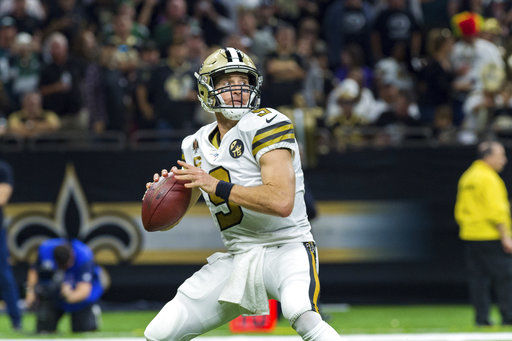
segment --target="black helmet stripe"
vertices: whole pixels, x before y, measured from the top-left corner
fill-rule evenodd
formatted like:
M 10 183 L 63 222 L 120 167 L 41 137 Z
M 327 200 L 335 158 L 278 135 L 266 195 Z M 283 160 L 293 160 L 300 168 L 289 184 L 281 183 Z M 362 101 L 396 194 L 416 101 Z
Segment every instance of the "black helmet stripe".
M 238 56 L 239 62 L 243 62 L 243 56 L 241 52 L 237 49 L 236 50 Z
M 228 48 L 225 48 L 224 50 L 226 54 L 227 60 L 228 62 L 232 62 L 233 60 L 231 54 L 231 53 Z
M 233 62 L 233 59 L 238 59 L 238 62 L 242 63 L 243 61 L 243 55 L 241 51 L 237 49 L 229 47 L 225 48 L 224 49 L 227 59 L 228 62 Z M 236 56 L 235 54 L 236 52 Z

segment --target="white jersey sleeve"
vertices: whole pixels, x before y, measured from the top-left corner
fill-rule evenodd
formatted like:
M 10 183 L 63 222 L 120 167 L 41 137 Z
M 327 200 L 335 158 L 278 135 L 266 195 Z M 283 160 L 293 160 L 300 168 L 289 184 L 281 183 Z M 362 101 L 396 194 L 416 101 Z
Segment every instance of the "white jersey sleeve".
M 275 109 L 269 108 L 262 108 L 253 111 L 250 116 L 240 121 L 240 131 L 244 135 L 247 145 L 251 147 L 252 154 L 258 164 L 262 155 L 272 150 L 280 148 L 285 148 L 291 150 L 293 157 L 298 151 L 298 146 L 295 138 L 295 134 L 293 125 L 289 118 Z

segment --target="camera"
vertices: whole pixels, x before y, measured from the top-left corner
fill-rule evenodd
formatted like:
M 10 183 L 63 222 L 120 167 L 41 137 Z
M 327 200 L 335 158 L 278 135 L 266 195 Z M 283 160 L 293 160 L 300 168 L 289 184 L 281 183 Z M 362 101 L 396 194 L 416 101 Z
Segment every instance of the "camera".
M 60 296 L 61 287 L 64 280 L 64 271 L 60 270 L 54 270 L 50 267 L 44 264 L 38 268 L 38 282 L 35 287 L 35 291 L 36 295 L 40 301 L 56 301 Z

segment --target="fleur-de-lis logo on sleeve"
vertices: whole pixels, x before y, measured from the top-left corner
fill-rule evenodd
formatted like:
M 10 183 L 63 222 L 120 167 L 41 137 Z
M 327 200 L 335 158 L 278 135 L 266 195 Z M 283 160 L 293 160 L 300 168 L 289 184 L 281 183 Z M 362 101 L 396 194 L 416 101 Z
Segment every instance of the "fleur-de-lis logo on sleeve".
M 26 261 L 31 253 L 46 239 L 59 237 L 71 239 L 76 238 L 87 244 L 94 252 L 103 249 L 108 249 L 116 255 L 118 261 L 128 261 L 134 258 L 140 250 L 142 242 L 142 234 L 134 219 L 120 212 L 111 211 L 92 216 L 90 212 L 89 205 L 73 166 L 69 164 L 66 168 L 65 176 L 52 214 L 36 211 L 26 211 L 14 216 L 8 228 L 8 246 L 13 257 L 20 261 Z

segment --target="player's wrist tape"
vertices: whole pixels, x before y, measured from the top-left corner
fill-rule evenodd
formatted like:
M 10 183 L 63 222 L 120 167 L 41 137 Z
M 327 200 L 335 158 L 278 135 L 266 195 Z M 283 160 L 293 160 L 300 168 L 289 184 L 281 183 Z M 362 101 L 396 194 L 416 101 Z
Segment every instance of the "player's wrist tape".
M 226 201 L 228 201 L 230 194 L 231 191 L 234 185 L 233 183 L 227 182 L 220 180 L 217 185 L 216 188 L 215 195 L 225 200 Z

